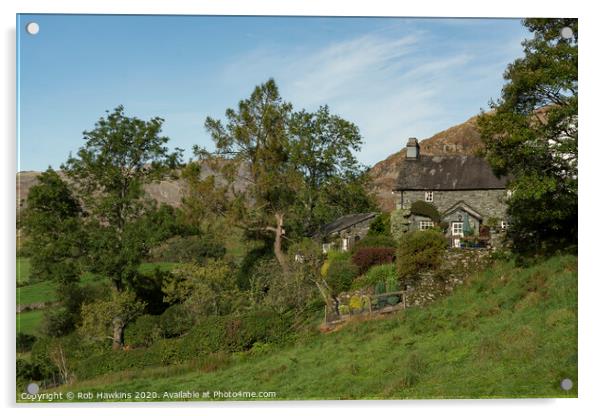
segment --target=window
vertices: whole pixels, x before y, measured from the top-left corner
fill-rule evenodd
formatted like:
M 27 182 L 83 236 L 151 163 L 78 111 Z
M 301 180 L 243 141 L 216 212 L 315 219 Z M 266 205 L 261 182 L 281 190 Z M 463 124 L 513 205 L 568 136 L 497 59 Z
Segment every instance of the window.
M 463 222 L 453 222 L 452 225 L 452 235 L 455 236 L 463 236 Z
M 348 251 L 349 247 L 349 239 L 347 238 L 343 238 L 342 241 L 342 251 Z
M 507 222 L 505 220 L 501 220 L 500 224 L 500 228 L 503 230 L 506 230 L 507 228 Z
M 322 249 L 323 253 L 327 253 L 330 249 L 331 245 L 330 243 L 326 243 L 322 244 Z
M 508 198 L 512 197 L 513 191 L 509 189 L 507 189 L 506 192 L 506 197 Z
M 425 202 L 433 202 L 433 191 L 426 191 L 425 194 Z
M 434 226 L 433 221 L 429 221 L 428 220 L 424 221 L 420 221 L 419 224 L 420 230 L 424 230 L 435 227 Z

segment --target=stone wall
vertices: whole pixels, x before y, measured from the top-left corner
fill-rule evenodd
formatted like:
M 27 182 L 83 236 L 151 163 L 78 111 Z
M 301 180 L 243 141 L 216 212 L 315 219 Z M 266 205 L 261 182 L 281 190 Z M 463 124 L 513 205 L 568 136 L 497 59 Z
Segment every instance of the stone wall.
M 483 217 L 483 222 L 486 223 L 488 218 L 493 217 L 503 219 L 506 217 L 506 206 L 505 202 L 506 196 L 506 190 L 500 189 L 492 190 L 469 190 L 443 191 L 433 190 L 433 203 L 441 214 L 460 201 L 463 201 L 479 212 Z M 425 201 L 425 191 L 404 191 L 400 193 L 403 206 L 409 208 L 413 202 L 418 200 Z
M 429 272 L 425 272 L 420 275 L 416 284 L 412 287 L 408 287 L 406 291 L 407 306 L 420 306 L 428 304 L 435 300 L 452 292 L 455 287 L 464 283 L 465 279 L 475 272 L 484 268 L 489 262 L 491 251 L 486 249 L 450 249 L 445 254 L 442 270 L 436 273 Z

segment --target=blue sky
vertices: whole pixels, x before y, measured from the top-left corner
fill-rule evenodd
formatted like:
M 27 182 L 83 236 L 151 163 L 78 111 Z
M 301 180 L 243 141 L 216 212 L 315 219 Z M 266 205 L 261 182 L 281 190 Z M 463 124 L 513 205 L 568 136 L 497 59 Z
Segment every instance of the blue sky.
M 223 118 L 224 111 L 249 95 L 255 85 L 273 77 L 279 85 L 281 95 L 298 109 L 315 110 L 319 105 L 328 104 L 333 112 L 358 124 L 365 143 L 357 159 L 370 166 L 403 147 L 408 137 L 426 138 L 453 125 L 460 123 L 487 107 L 489 100 L 498 98 L 503 82 L 502 74 L 507 64 L 522 55 L 521 40 L 530 36 L 517 19 L 304 18 L 299 17 L 125 16 L 77 15 L 18 15 L 17 20 L 19 170 L 42 170 L 50 165 L 56 168 L 83 144 L 82 132 L 93 128 L 95 122 L 105 112 L 123 103 L 127 114 L 145 118 L 160 116 L 165 119 L 164 133 L 171 138 L 170 146 L 184 148 L 187 160 L 194 143 L 211 148 L 211 141 L 203 126 L 206 116 Z M 38 22 L 40 30 L 35 37 L 26 33 L 25 26 L 30 21 Z

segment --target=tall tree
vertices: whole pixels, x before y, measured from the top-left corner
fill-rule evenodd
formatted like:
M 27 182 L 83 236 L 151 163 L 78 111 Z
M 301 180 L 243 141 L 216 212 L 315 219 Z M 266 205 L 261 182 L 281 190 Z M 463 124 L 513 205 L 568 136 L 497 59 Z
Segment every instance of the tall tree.
M 65 284 L 74 282 L 78 280 L 80 267 L 78 260 L 82 253 L 81 234 L 82 208 L 66 182 L 53 169 L 49 168 L 38 176 L 38 183 L 30 188 L 27 200 L 26 207 L 20 216 L 20 221 L 27 239 L 24 245 L 31 262 L 31 277 L 35 280 L 55 280 Z
M 302 175 L 302 183 L 297 195 L 297 212 L 298 229 L 305 235 L 315 232 L 322 224 L 330 222 L 340 216 L 348 213 L 365 212 L 376 208 L 375 202 L 365 191 L 368 177 L 365 168 L 360 165 L 355 156 L 355 152 L 360 152 L 362 140 L 358 127 L 351 122 L 330 113 L 328 106 L 321 106 L 314 114 L 303 110 L 293 114 L 291 120 L 289 148 L 290 160 L 295 170 Z
M 504 78 L 507 82 L 498 101 L 491 104 L 493 112 L 481 114 L 477 123 L 484 143 L 483 153 L 497 174 L 510 174 L 512 179 L 510 187 L 513 192 L 508 201 L 508 211 L 511 220 L 509 234 L 516 251 L 549 250 L 577 243 L 577 193 L 578 83 L 578 28 L 577 19 L 527 19 L 522 22 L 533 34 L 533 38 L 523 42 L 525 56 L 511 63 L 504 74 Z
M 169 139 L 161 134 L 163 119 L 156 117 L 148 121 L 126 116 L 123 107 L 119 106 L 105 117 L 101 117 L 93 130 L 84 132 L 85 143 L 75 157 L 70 157 L 63 168 L 71 180 L 88 213 L 87 230 L 90 236 L 88 263 L 92 270 L 110 278 L 115 289 L 120 292 L 135 283 L 138 267 L 149 248 L 146 239 L 149 223 L 144 216 L 153 209 L 144 193 L 144 184 L 163 179 L 177 167 L 181 158 L 181 149 L 170 153 L 166 145 Z M 114 317 L 115 349 L 123 343 L 123 317 Z
M 272 240 L 274 254 L 284 271 L 289 271 L 283 245 L 285 239 L 296 240 L 316 230 L 320 225 L 346 213 L 364 211 L 375 206 L 363 187 L 368 177 L 353 154 L 360 149 L 361 139 L 358 128 L 352 123 L 330 113 L 328 107 L 321 107 L 316 113 L 294 112 L 292 105 L 281 99 L 275 81 L 271 79 L 255 88 L 249 99 L 241 100 L 237 109 L 226 110 L 226 123 L 208 117 L 205 124 L 215 144 L 215 152 L 196 147 L 195 152 L 203 162 L 219 173 L 219 180 L 207 178 L 196 183 L 215 189 L 204 198 L 211 204 L 229 213 L 233 223 L 245 229 L 250 238 Z
M 226 123 L 207 117 L 205 125 L 215 144 L 215 152 L 211 153 L 196 147 L 195 152 L 202 160 L 210 162 L 213 168 L 220 171 L 234 200 L 231 206 L 236 222 L 250 235 L 260 238 L 267 233 L 273 237 L 274 253 L 283 270 L 288 268 L 285 256 L 283 252 L 284 222 L 288 209 L 293 204 L 300 176 L 292 169 L 287 151 L 288 135 L 288 127 L 292 106 L 281 98 L 275 82 L 271 79 L 256 87 L 249 98 L 239 102 L 237 110 L 231 109 L 226 110 Z M 236 180 L 246 181 L 246 186 L 237 190 L 234 185 Z

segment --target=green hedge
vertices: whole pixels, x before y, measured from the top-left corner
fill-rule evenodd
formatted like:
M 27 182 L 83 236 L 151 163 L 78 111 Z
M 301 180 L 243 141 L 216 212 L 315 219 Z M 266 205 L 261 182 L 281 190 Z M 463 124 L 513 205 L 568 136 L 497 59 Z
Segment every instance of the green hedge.
M 430 218 L 436 225 L 440 222 L 441 218 L 440 214 L 436 207 L 432 204 L 424 201 L 419 200 L 412 203 L 410 210 L 411 214 L 418 215 Z
M 139 348 L 126 351 L 106 351 L 80 359 L 76 363 L 74 368 L 78 379 L 85 379 L 111 372 L 133 369 L 177 364 L 181 364 L 191 360 L 203 360 L 212 353 L 244 351 L 252 348 L 255 343 L 274 344 L 287 342 L 291 336 L 291 322 L 280 314 L 270 311 L 257 311 L 238 316 L 206 316 L 187 333 L 179 338 L 163 339 L 157 340 L 147 348 Z

